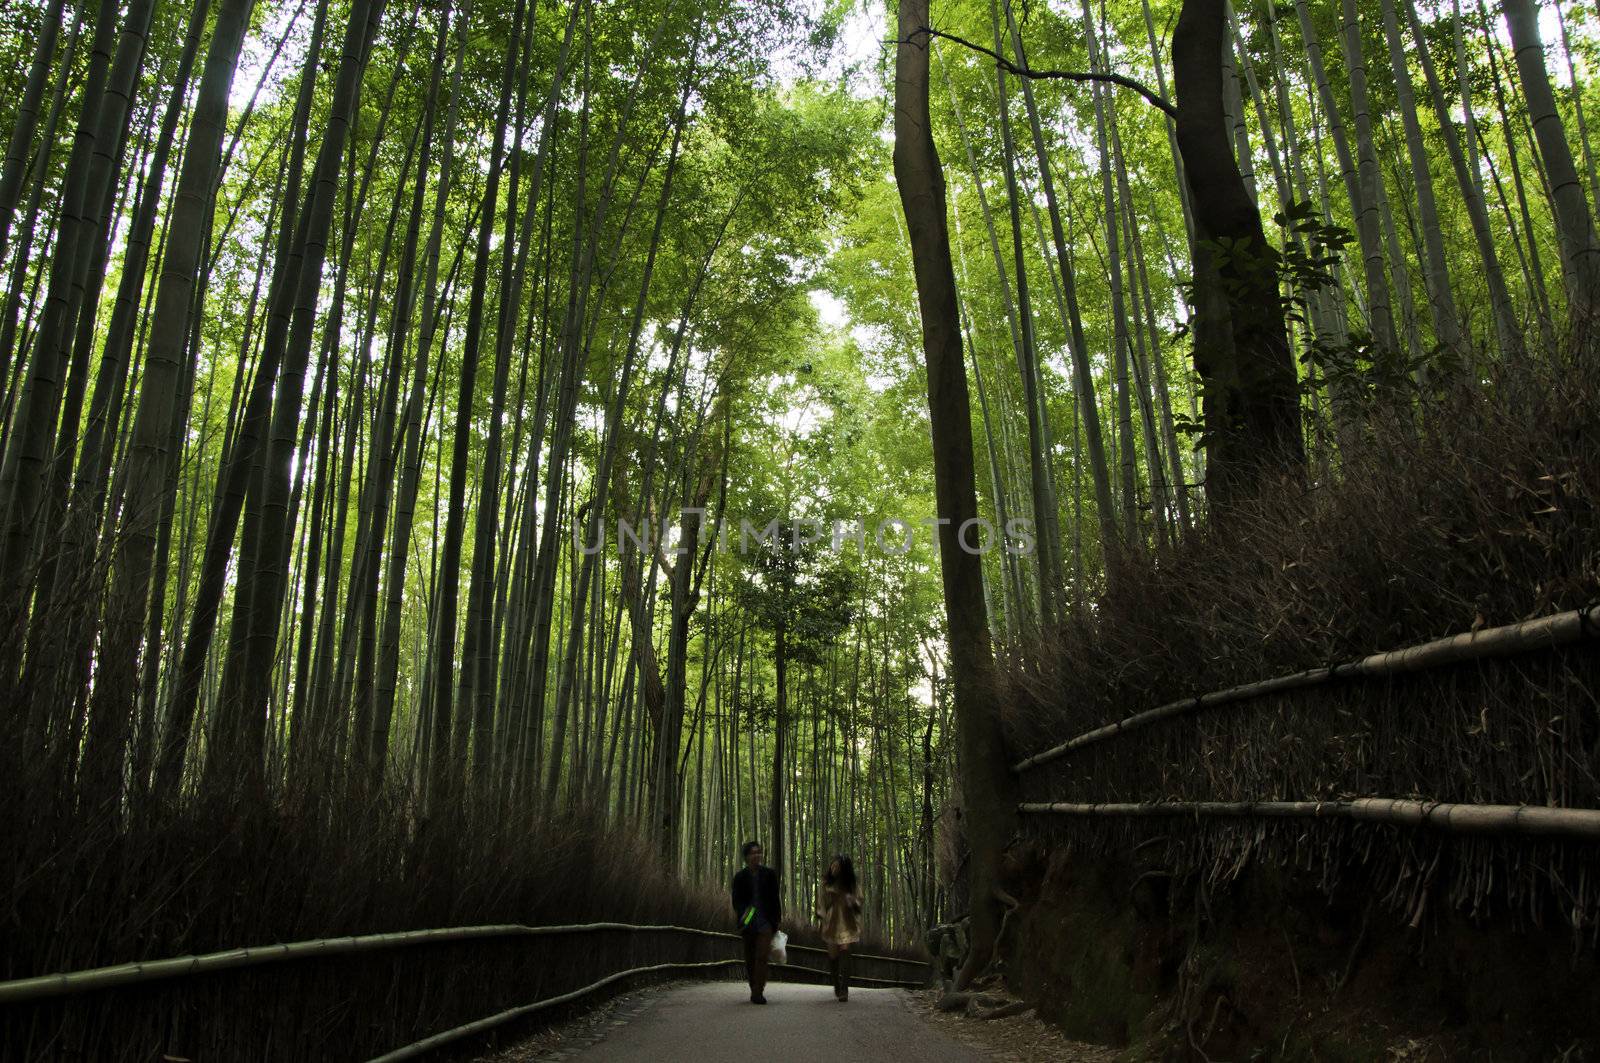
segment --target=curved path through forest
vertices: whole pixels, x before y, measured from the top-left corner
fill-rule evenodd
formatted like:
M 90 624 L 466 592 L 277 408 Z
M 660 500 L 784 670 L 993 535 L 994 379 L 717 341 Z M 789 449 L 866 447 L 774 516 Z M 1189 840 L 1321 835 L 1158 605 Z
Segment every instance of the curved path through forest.
M 743 983 L 713 982 L 677 987 L 655 995 L 646 1008 L 594 1044 L 571 1057 L 584 1063 L 755 1063 L 904 1060 L 928 1063 L 981 1063 L 979 1054 L 926 1024 L 909 1006 L 901 990 L 852 988 L 849 1003 L 839 1004 L 826 986 L 773 982 L 766 987 L 767 1007 L 751 1005 Z

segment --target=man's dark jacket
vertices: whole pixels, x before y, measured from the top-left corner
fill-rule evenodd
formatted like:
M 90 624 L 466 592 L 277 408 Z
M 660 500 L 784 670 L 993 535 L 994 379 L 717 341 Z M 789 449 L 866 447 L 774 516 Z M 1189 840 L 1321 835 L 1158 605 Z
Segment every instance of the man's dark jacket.
M 771 868 L 761 865 L 753 870 L 747 866 L 734 875 L 731 887 L 731 899 L 741 931 L 754 933 L 760 930 L 775 930 L 781 921 L 782 913 L 778 874 Z M 753 904 L 757 912 L 748 924 L 744 920 L 746 912 Z

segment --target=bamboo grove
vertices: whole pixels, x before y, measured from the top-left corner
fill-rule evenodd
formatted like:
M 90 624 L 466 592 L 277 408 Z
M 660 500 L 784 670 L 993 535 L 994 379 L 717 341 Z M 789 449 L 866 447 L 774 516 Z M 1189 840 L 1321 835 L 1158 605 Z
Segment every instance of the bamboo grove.
M 1060 742 L 1053 730 L 1115 721 L 1127 703 L 1207 689 L 1206 676 L 1297 654 L 1305 666 L 1330 639 L 1362 643 L 1385 624 L 1432 628 L 1425 606 L 1474 601 L 1480 610 L 1525 590 L 1578 605 L 1594 595 L 1593 565 L 1556 545 L 1591 507 L 1575 498 L 1518 515 L 1521 475 L 1585 496 L 1587 465 L 1568 445 L 1594 417 L 1595 184 L 1581 182 L 1540 36 L 1560 37 L 1578 146 L 1587 152 L 1583 92 L 1565 15 L 1513 0 L 1476 14 L 1502 127 L 1498 145 L 1479 135 L 1473 165 L 1531 146 L 1525 186 L 1543 186 L 1542 211 L 1507 212 L 1508 235 L 1529 263 L 1521 307 L 1513 303 L 1462 152 L 1429 148 L 1411 68 L 1420 65 L 1445 149 L 1458 149 L 1452 102 L 1429 71 L 1441 27 L 1455 33 L 1463 124 L 1473 131 L 1474 88 L 1463 13 L 1344 2 L 1336 13 L 1302 4 L 1235 11 L 1226 0 L 1182 0 L 1159 36 L 1150 4 L 1019 11 L 1003 0 L 959 19 L 920 0 L 899 0 L 896 12 L 893 173 L 907 231 L 919 327 L 899 340 L 923 355 L 940 517 L 964 529 L 979 518 L 980 449 L 986 452 L 993 512 L 1003 520 L 1006 495 L 1032 519 L 1038 546 L 1030 565 L 978 566 L 948 526 L 939 540 L 972 886 L 973 945 L 955 987 L 969 986 L 998 946 L 1033 841 L 1082 868 L 1119 857 L 1076 827 L 1042 837 L 1018 824 L 1020 782 L 998 765 L 1012 742 L 1024 750 Z M 1174 438 L 1179 420 L 1157 319 L 1140 236 L 1166 229 L 1156 245 L 1171 264 L 1167 298 L 1193 366 L 1184 428 L 1205 458 L 1189 482 Z M 956 215 L 962 189 L 938 143 L 933 49 L 949 44 L 990 91 L 964 104 L 948 68 L 939 70 L 983 225 L 965 241 Z M 1134 773 L 1153 802 L 1169 799 L 1177 778 L 1215 766 L 1215 748 L 1148 741 Z M 1367 786 L 1371 765 L 1289 723 L 1281 740 L 1307 752 L 1323 785 Z M 1070 395 L 1072 567 L 1066 569 L 1050 392 Z M 1431 167 L 1449 154 L 1475 239 L 1451 260 Z M 1014 356 L 1027 443 L 996 430 L 983 379 Z M 1269 801 L 1285 780 L 1257 760 L 1225 781 Z M 1227 859 L 1197 826 L 1168 843 L 1203 853 L 1215 881 L 1228 879 Z M 1409 792 L 1454 793 L 1430 787 L 1402 740 L 1390 761 Z M 991 255 L 1000 299 L 979 310 L 970 264 Z M 1050 343 L 1028 298 L 1048 278 L 1058 330 Z M 1098 336 L 1086 326 L 1085 279 L 1105 278 Z M 1331 194 L 1317 104 L 1348 196 Z M 1082 561 L 1089 504 L 1099 533 L 1097 571 Z M 999 611 L 1009 673 L 997 672 L 989 617 Z M 989 138 L 973 137 L 961 111 L 999 117 Z M 1081 101 L 1046 117 L 1041 84 Z M 1532 263 L 1540 240 L 1555 243 L 1554 276 Z M 1399 544 L 1433 536 L 1441 550 L 1407 556 Z M 1292 13 L 1305 59 L 1279 42 Z M 1392 506 L 1359 511 L 1359 500 L 1389 493 Z M 1329 868 L 1362 862 L 1324 846 Z M 1426 704 L 1413 720 L 1437 722 L 1445 705 Z M 1342 45 L 1334 62 L 1320 44 L 1329 34 Z M 1545 706 L 1544 692 L 1523 688 L 1524 703 Z M 1516 85 L 1500 73 L 1514 52 Z M 983 373 L 986 323 L 993 366 Z M 1505 435 L 1472 435 L 1492 423 Z
M 934 5 L 929 24 L 910 33 L 931 46 L 930 105 L 945 172 L 963 331 L 973 362 L 976 477 L 986 513 L 999 524 L 1022 515 L 1038 529 L 1037 553 L 989 560 L 985 583 L 998 628 L 1017 638 L 1089 606 L 1119 566 L 1180 541 L 1216 501 L 1220 415 L 1209 407 L 1245 367 L 1199 365 L 1207 326 L 1236 285 L 1202 283 L 1241 258 L 1198 211 L 1194 189 L 1226 183 L 1219 172 L 1196 175 L 1178 140 L 1184 99 L 1174 82 L 1178 14 L 1211 4 L 1016 4 Z M 1600 192 L 1590 138 L 1594 9 L 1586 4 L 1347 2 L 1224 5 L 1221 100 L 1234 163 L 1268 236 L 1261 258 L 1291 333 L 1283 365 L 1303 484 L 1336 483 L 1343 455 L 1363 445 L 1368 418 L 1563 352 L 1585 349 L 1595 290 L 1595 203 Z M 912 350 L 918 341 L 912 303 L 876 280 L 859 288 L 852 309 Z M 889 269 L 909 289 L 909 263 L 853 223 L 841 254 Z
M 886 145 L 893 18 L 875 5 L 500 3 L 14 0 L 0 14 L 7 144 L 0 180 L 0 544 L 5 801 L 22 818 L 137 824 L 190 807 L 274 807 L 329 818 L 397 798 L 420 836 L 572 813 L 639 834 L 692 878 L 721 875 L 744 836 L 762 836 L 799 904 L 813 868 L 838 848 L 861 853 L 874 927 L 903 936 L 941 913 L 940 826 L 954 797 L 954 746 L 936 553 L 926 536 L 891 551 L 810 531 L 934 512 L 915 288 Z M 1286 400 L 1309 481 L 1328 482 L 1370 414 L 1563 347 L 1600 305 L 1594 150 L 1594 5 L 1440 0 L 1244 3 L 1228 9 L 1220 89 L 1234 162 L 1275 252 L 1252 266 L 1196 203 L 1173 115 L 1176 0 L 1019 5 L 962 0 L 935 7 L 925 28 L 972 390 L 981 512 L 1000 528 L 1029 521 L 1034 550 L 985 552 L 983 590 L 997 637 L 1015 645 L 1088 609 L 1121 567 L 1182 540 L 1216 502 L 1216 366 L 1191 368 L 1232 288 L 1207 280 L 1262 268 L 1288 334 Z
M 814 430 L 770 431 L 799 391 L 861 387 L 846 351 L 813 349 L 817 315 L 806 295 L 827 218 L 850 198 L 873 110 L 804 76 L 804 44 L 828 28 L 772 8 L 460 6 L 173 4 L 14 7 L 5 45 L 25 75 L 13 98 L 6 180 L 5 555 L 8 798 L 35 813 L 128 823 L 192 803 L 335 808 L 405 794 L 417 823 L 456 824 L 570 809 L 638 828 L 693 874 L 723 870 L 743 835 L 772 831 L 774 851 L 811 865 L 849 834 L 885 854 L 874 883 L 878 926 L 907 925 L 911 904 L 929 907 L 931 809 L 944 795 L 925 598 L 899 592 L 929 561 L 834 574 L 827 603 L 801 601 L 816 572 L 767 572 L 712 544 L 728 499 L 820 477 Z M 788 464 L 729 472 L 789 440 Z M 657 529 L 656 542 L 616 535 L 617 523 Z M 768 53 L 791 57 L 786 81 L 772 75 Z

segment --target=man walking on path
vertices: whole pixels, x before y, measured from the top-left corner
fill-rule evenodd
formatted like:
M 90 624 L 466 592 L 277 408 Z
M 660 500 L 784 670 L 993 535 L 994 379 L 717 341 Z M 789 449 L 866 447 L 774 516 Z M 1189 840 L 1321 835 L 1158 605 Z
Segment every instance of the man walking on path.
M 750 987 L 752 1004 L 766 1004 L 764 990 L 766 986 L 770 951 L 774 935 L 782 918 L 778 873 L 763 865 L 764 852 L 757 841 L 747 841 L 740 849 L 745 866 L 733 876 L 731 887 L 731 898 L 743 941 L 745 963 Z

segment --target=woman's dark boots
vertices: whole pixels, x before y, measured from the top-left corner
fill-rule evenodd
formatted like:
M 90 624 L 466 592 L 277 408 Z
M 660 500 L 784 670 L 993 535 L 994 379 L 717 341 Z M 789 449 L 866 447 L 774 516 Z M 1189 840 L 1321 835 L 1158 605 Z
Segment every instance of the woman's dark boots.
M 842 1002 L 848 1001 L 850 969 L 850 953 L 844 952 L 835 963 L 837 972 L 835 980 L 835 993 L 838 1000 Z
M 841 994 L 842 990 L 841 957 L 830 957 L 828 962 L 830 978 L 836 998 L 842 999 Z

